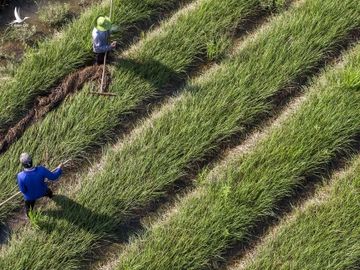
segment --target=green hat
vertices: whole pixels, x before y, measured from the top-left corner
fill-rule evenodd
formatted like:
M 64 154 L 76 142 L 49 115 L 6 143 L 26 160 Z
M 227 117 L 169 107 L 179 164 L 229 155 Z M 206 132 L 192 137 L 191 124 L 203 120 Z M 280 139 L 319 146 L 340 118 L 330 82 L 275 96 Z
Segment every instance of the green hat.
M 99 16 L 96 20 L 96 25 L 95 27 L 100 31 L 107 31 L 111 29 L 112 25 L 110 18 L 106 16 Z

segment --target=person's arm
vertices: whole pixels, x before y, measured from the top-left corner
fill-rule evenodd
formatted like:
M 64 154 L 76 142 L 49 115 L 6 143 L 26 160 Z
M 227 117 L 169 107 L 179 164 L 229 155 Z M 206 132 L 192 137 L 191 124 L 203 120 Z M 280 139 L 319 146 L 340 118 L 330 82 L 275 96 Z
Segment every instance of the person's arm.
M 21 192 L 24 194 L 27 192 L 27 188 L 26 186 L 21 179 L 20 180 L 18 176 L 17 181 L 17 183 Z
M 62 170 L 61 167 L 56 168 L 53 172 L 50 171 L 46 168 L 41 166 L 40 168 L 42 171 L 43 176 L 49 180 L 54 181 L 58 179 L 61 175 L 62 174 Z

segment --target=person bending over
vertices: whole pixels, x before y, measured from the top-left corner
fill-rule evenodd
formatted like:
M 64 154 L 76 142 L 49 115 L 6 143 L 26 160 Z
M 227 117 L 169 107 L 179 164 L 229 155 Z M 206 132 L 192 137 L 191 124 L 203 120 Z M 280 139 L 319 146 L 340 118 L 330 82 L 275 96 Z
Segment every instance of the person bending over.
M 27 153 L 22 153 L 20 157 L 20 161 L 24 169 L 19 173 L 17 175 L 17 183 L 19 188 L 23 195 L 25 203 L 25 208 L 26 214 L 29 218 L 29 212 L 33 209 L 35 204 L 38 199 L 45 196 L 51 198 L 52 198 L 53 194 L 52 190 L 49 188 L 45 182 L 45 179 L 55 181 L 61 176 L 62 172 L 62 165 L 60 165 L 52 172 L 46 168 L 42 166 L 33 166 L 32 157 Z
M 93 51 L 95 54 L 96 60 L 96 64 L 100 65 L 104 63 L 104 61 L 105 53 L 115 49 L 117 44 L 116 41 L 109 43 L 110 34 L 117 29 L 115 28 L 117 27 L 113 27 L 111 22 L 109 18 L 106 16 L 99 16 L 95 21 L 95 26 L 92 32 L 93 47 Z

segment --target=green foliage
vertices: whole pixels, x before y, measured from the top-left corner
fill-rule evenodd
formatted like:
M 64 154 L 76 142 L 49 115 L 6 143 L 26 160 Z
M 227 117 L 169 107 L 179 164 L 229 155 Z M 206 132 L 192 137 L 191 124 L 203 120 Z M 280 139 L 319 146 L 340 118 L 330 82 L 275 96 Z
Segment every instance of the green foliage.
M 48 114 L 44 121 L 37 123 L 28 129 L 24 134 L 0 159 L 0 166 L 7 166 L 6 173 L 0 175 L 0 182 L 4 184 L 3 188 L 4 192 L 0 191 L 0 196 L 6 196 L 5 186 L 7 185 L 9 189 L 13 189 L 13 183 L 7 180 L 18 171 L 18 161 L 12 158 L 25 150 L 36 155 L 41 163 L 55 166 L 63 160 L 83 158 L 90 154 L 94 147 L 105 144 L 108 138 L 113 136 L 113 131 L 120 125 L 119 120 L 127 115 L 145 100 L 159 94 L 162 88 L 175 79 L 180 79 L 186 77 L 186 73 L 200 63 L 199 56 L 205 57 L 205 49 L 208 42 L 221 34 L 228 36 L 239 23 L 243 21 L 249 16 L 257 13 L 259 9 L 257 0 L 249 0 L 242 2 L 235 0 L 228 0 L 227 9 L 215 0 L 207 0 L 200 7 L 192 12 L 186 13 L 179 17 L 175 24 L 171 22 L 165 24 L 162 28 L 163 35 L 147 37 L 126 59 L 122 59 L 115 67 L 110 91 L 119 94 L 115 99 L 107 99 L 89 94 L 87 88 L 68 99 L 59 109 Z M 8 204 L 6 208 L 0 209 L 0 216 L 4 216 L 15 206 Z M 53 123 L 62 123 L 57 126 Z
M 358 156 L 350 168 L 341 177 L 335 177 L 330 183 L 318 191 L 320 195 L 316 195 L 316 203 L 311 204 L 303 210 L 299 208 L 295 210 L 294 218 L 289 222 L 282 224 L 274 238 L 270 238 L 261 248 L 254 261 L 245 269 L 275 269 L 279 270 L 292 269 L 356 269 L 358 259 L 360 256 L 360 247 L 359 243 L 360 235 L 360 221 L 357 206 L 360 200 L 360 161 Z
M 348 154 L 352 149 L 352 139 L 360 133 L 360 92 L 351 85 L 339 87 L 338 83 L 347 80 L 347 73 L 360 70 L 360 44 L 346 58 L 344 67 L 328 71 L 309 89 L 306 100 L 299 109 L 279 126 L 273 127 L 265 138 L 245 157 L 240 157 L 240 161 L 232 160 L 217 177 L 216 182 L 211 173 L 208 185 L 201 189 L 198 194 L 178 202 L 176 211 L 164 222 L 157 224 L 129 246 L 126 252 L 122 254 L 116 269 L 204 269 L 203 265 L 216 265 L 224 252 L 235 244 L 244 244 L 253 237 L 251 233 L 253 228 L 263 224 L 266 220 L 276 217 L 275 211 L 281 202 L 295 195 L 296 188 L 305 184 L 309 177 L 327 174 L 323 172 L 339 153 Z M 360 247 L 358 241 L 360 234 L 357 204 L 359 200 L 359 181 L 352 182 L 348 180 L 349 186 L 340 180 L 329 205 L 308 212 L 307 219 L 293 221 L 291 229 L 282 230 L 280 238 L 270 243 L 262 257 L 250 269 L 355 269 L 360 255 Z M 308 5 L 302 12 L 311 13 Z M 189 105 L 188 110 L 195 111 Z
M 231 40 L 228 38 L 230 37 L 218 37 L 212 40 L 207 43 L 207 58 L 210 60 L 214 61 L 219 60 L 224 57 L 224 53 L 229 46 L 231 45 Z
M 28 45 L 33 43 L 34 35 L 36 34 L 37 30 L 35 25 L 23 24 L 21 25 L 11 26 L 7 28 L 6 29 L 3 34 L 2 34 L 0 43 L 4 43 L 9 41 L 16 42 L 21 42 Z
M 16 69 L 17 64 L 13 62 L 15 61 L 5 61 L 7 62 L 3 65 L 0 65 L 0 80 L 6 80 L 11 78 L 15 75 Z
M 234 0 L 227 0 L 227 9 L 218 0 L 205 0 L 198 8 L 182 14 L 174 21 L 161 25 L 161 35 L 150 35 L 115 66 L 113 73 L 113 80 L 110 91 L 118 93 L 118 97 L 111 99 L 90 95 L 88 87 L 81 92 L 68 99 L 60 108 L 48 114 L 46 118 L 28 129 L 20 140 L 0 158 L 0 165 L 11 162 L 13 172 L 0 176 L 1 181 L 11 184 L 7 180 L 18 168 L 17 161 L 10 159 L 20 151 L 26 149 L 50 165 L 56 165 L 64 158 L 75 158 L 89 153 L 94 145 L 103 144 L 105 139 L 110 136 L 122 117 L 126 115 L 145 99 L 155 95 L 174 78 L 180 78 L 192 68 L 200 63 L 199 56 L 205 57 L 206 44 L 216 36 L 229 36 L 235 27 L 249 16 L 257 14 L 259 9 L 257 0 L 238 1 Z M 31 251 L 31 258 L 26 263 L 34 268 L 47 269 L 56 266 L 60 269 L 75 267 L 82 264 L 84 260 L 84 254 L 93 248 L 99 238 L 111 233 L 119 224 L 130 217 L 135 207 L 151 201 L 154 185 L 144 182 L 143 170 L 149 165 L 141 165 L 141 158 L 137 157 L 132 165 L 139 166 L 139 174 L 135 172 L 137 179 L 133 182 L 136 191 L 135 197 L 125 188 L 124 199 L 118 201 L 122 206 L 113 204 L 110 197 L 97 195 L 93 197 L 86 184 L 92 182 L 94 191 L 102 186 L 101 182 L 84 175 L 81 181 L 85 188 L 71 194 L 77 201 L 72 203 L 72 207 L 66 207 L 51 227 L 54 227 L 44 239 L 39 236 L 31 245 L 25 240 L 19 242 L 13 241 L 0 261 L 0 268 L 23 269 L 26 262 L 19 261 L 17 253 L 21 250 L 23 255 Z M 105 190 L 118 193 L 119 189 L 111 184 Z M 166 151 L 171 159 L 163 156 L 163 161 L 171 161 L 173 153 Z M 167 167 L 159 167 L 150 169 L 160 172 Z M 165 174 L 162 181 L 172 181 L 173 177 L 167 178 Z M 134 153 L 140 153 L 148 147 L 142 147 Z M 113 184 L 123 180 L 123 176 L 119 176 Z M 146 192 L 139 196 L 136 195 L 144 188 Z M 130 197 L 136 198 L 134 204 L 129 201 Z M 127 167 L 123 172 L 132 174 Z M 103 202 L 96 201 L 92 201 L 101 197 Z M 18 250 L 18 244 L 26 246 Z M 2 209 L 3 213 L 9 212 L 9 209 Z M 126 167 L 131 164 L 128 159 Z M 154 150 L 153 154 L 161 154 Z M 61 248 L 53 249 L 54 245 Z M 37 133 L 35 141 L 33 135 Z M 28 234 L 20 238 L 27 238 Z M 156 160 L 151 155 L 150 159 Z M 162 195 L 160 191 L 155 193 Z M 79 206 L 74 210 L 75 205 Z
M 42 215 L 41 211 L 37 210 L 30 210 L 29 213 L 29 220 L 34 229 L 39 230 L 41 229 L 42 225 L 46 220 L 46 218 Z
M 31 231 L 20 233 L 19 241 L 14 240 L 1 252 L 0 269 L 23 269 L 27 266 L 36 269 L 78 269 L 84 260 L 84 255 L 95 247 L 98 240 L 112 233 L 119 225 L 130 220 L 150 204 L 163 196 L 174 183 L 188 173 L 188 168 L 210 155 L 234 132 L 244 135 L 259 117 L 274 110 L 273 99 L 285 86 L 298 83 L 297 79 L 303 75 L 312 74 L 317 63 L 323 61 L 351 31 L 360 25 L 358 4 L 348 0 L 339 5 L 333 0 L 308 0 L 304 6 L 274 20 L 271 27 L 241 49 L 234 58 L 226 61 L 216 70 L 188 86 L 173 107 L 165 109 L 161 115 L 139 131 L 124 139 L 120 147 L 106 152 L 103 167 L 90 175 L 80 175 L 81 189 L 69 194 L 75 199 L 66 205 L 50 231 L 36 236 L 36 242 Z M 333 104 L 334 96 L 327 99 L 318 98 L 311 106 L 311 115 L 302 114 L 294 123 L 301 123 L 276 132 L 252 155 L 228 168 L 223 178 L 206 186 L 203 194 L 188 201 L 174 218 L 157 232 L 149 232 L 141 245 L 144 252 L 129 252 L 119 267 L 126 269 L 200 269 L 219 258 L 223 251 L 235 241 L 246 239 L 251 228 L 261 217 L 273 215 L 277 200 L 288 196 L 294 187 L 300 184 L 304 174 L 320 168 L 330 159 L 332 154 L 345 148 L 350 136 L 358 132 L 359 110 L 355 104 L 360 104 L 358 96 L 349 91 Z M 105 99 L 89 95 L 84 91 L 70 98 L 57 110 L 49 114 L 44 121 L 31 127 L 18 142 L 3 156 L 0 166 L 8 165 L 10 159 L 26 147 L 43 155 L 57 157 L 49 161 L 54 165 L 64 157 L 70 158 L 82 155 L 94 145 L 103 143 L 119 123 L 119 119 L 137 107 L 143 100 L 154 96 L 175 77 L 186 72 L 198 56 L 206 54 L 207 44 L 213 40 L 213 33 L 223 32 L 225 36 L 235 23 L 259 10 L 258 1 L 221 1 L 203 1 L 200 8 L 186 14 L 174 23 L 163 27 L 160 35 L 148 38 L 116 66 L 113 83 L 110 90 L 118 94 L 117 99 Z M 5 175 L 1 183 L 4 187 L 16 167 L 13 162 L 9 175 Z M 320 102 L 326 105 L 323 115 L 317 108 Z M 334 109 L 334 105 L 340 106 L 337 114 L 329 113 L 329 108 Z M 314 122 L 326 132 L 319 132 L 314 128 Z M 305 126 L 303 120 L 309 116 L 312 120 Z M 294 133 L 307 137 L 294 137 Z M 224 183 L 232 188 L 223 188 Z M 347 112 L 341 117 L 341 111 Z M 332 125 L 333 121 L 341 125 Z
M 36 96 L 46 94 L 55 83 L 61 78 L 83 65 L 93 57 L 93 53 L 91 47 L 91 31 L 93 27 L 93 20 L 100 14 L 104 14 L 108 12 L 109 8 L 108 2 L 101 5 L 94 5 L 82 14 L 81 18 L 66 26 L 62 34 L 57 38 L 40 42 L 38 51 L 30 51 L 25 54 L 24 59 L 17 71 L 15 78 L 8 83 L 0 86 L 0 132 L 5 130 L 12 124 L 20 119 L 28 110 L 31 107 Z M 114 38 L 119 37 L 119 43 L 125 43 L 124 37 L 127 30 L 136 24 L 147 20 L 162 11 L 161 9 L 163 0 L 154 0 L 154 5 L 148 5 L 142 1 L 135 0 L 131 1 L 113 0 L 114 12 L 117 16 L 113 18 L 114 24 L 119 25 L 119 30 Z M 163 4 L 167 7 L 172 7 L 177 0 L 170 0 Z
M 68 3 L 64 3 L 52 2 L 54 3 L 50 3 L 47 5 L 42 7 L 38 12 L 39 19 L 43 22 L 48 24 L 51 26 L 60 26 L 64 24 L 71 18 L 70 6 Z

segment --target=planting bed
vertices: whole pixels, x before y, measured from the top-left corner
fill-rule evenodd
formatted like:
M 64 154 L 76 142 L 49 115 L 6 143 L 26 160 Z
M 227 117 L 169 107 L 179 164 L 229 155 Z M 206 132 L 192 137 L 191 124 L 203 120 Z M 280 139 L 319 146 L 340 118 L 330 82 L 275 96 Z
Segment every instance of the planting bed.
M 96 87 L 102 70 L 98 66 L 75 71 L 92 57 L 88 38 L 91 18 L 108 8 L 107 3 L 92 7 L 64 30 L 63 36 L 43 43 L 37 52 L 30 52 L 13 78 L 1 87 L 0 104 L 0 152 L 0 202 L 16 191 L 14 176 L 19 169 L 17 158 L 22 151 L 32 152 L 35 159 L 52 167 L 66 159 L 71 159 L 72 175 L 55 190 L 57 194 L 47 206 L 42 205 L 31 222 L 11 232 L 7 241 L 0 249 L 0 269 L 87 269 L 100 258 L 106 262 L 106 247 L 111 243 L 122 243 L 121 253 L 109 265 L 114 269 L 222 269 L 230 255 L 246 249 L 289 209 L 289 205 L 306 196 L 306 191 L 357 150 L 360 127 L 360 76 L 360 44 L 342 58 L 338 57 L 357 40 L 360 27 L 360 8 L 356 1 L 314 0 L 297 1 L 289 6 L 287 1 L 245 0 L 198 0 L 181 9 L 155 29 L 141 35 L 140 41 L 122 52 L 114 54 L 108 69 L 108 91 L 115 93 L 116 97 L 103 97 L 90 94 Z M 355 166 L 349 174 L 337 181 L 322 204 L 300 213 L 273 238 L 266 242 L 247 269 L 301 269 L 305 265 L 322 269 L 356 269 L 359 253 L 356 203 L 358 191 Z M 178 6 L 180 1 L 153 0 L 120 2 L 115 0 L 116 21 L 121 27 L 120 35 Z M 291 98 L 304 92 L 303 102 L 279 123 L 270 127 L 252 149 L 245 153 L 236 151 L 218 165 L 215 161 L 228 150 L 241 143 L 256 128 L 281 111 Z M 151 225 L 143 227 L 138 220 L 147 216 L 184 187 L 191 187 L 190 193 L 179 198 L 172 208 Z M 4 223 L 18 208 L 21 200 L 17 199 L 0 208 L 0 218 Z M 51 69 L 42 57 L 51 51 L 50 58 L 61 61 Z M 71 36 L 78 33 L 84 49 L 80 49 Z M 263 26 L 258 27 L 272 11 L 274 15 Z M 66 79 L 54 90 L 49 89 L 67 75 Z M 84 166 L 85 159 L 97 162 L 92 166 Z M 245 34 L 255 27 L 259 28 L 253 36 Z M 66 53 L 73 55 L 75 60 L 67 63 Z M 340 229 L 338 236 L 329 237 Z M 32 65 L 31 73 L 25 70 Z M 39 69 L 45 72 L 40 78 Z M 311 79 L 321 72 L 321 77 Z M 14 98 L 22 94 L 20 101 Z
M 311 88 L 303 105 L 280 126 L 276 127 L 245 157 L 233 160 L 217 174 L 205 174 L 198 179 L 199 189 L 196 194 L 180 202 L 178 208 L 169 218 L 145 233 L 143 237 L 132 244 L 127 252 L 123 254 L 117 269 L 195 269 L 214 268 L 230 248 L 235 245 L 244 245 L 253 239 L 256 229 L 265 229 L 267 223 L 281 214 L 282 206 L 301 191 L 301 186 L 309 184 L 316 177 L 323 174 L 329 169 L 329 165 L 337 159 L 354 151 L 353 142 L 360 132 L 359 109 L 359 77 L 357 73 L 360 63 L 360 45 L 346 57 L 344 67 L 334 71 L 329 70 Z M 313 254 L 313 260 L 309 257 L 308 265 L 318 264 L 325 265 L 332 260 L 326 257 L 331 255 L 335 265 L 319 269 L 336 269 L 336 265 L 341 265 L 340 258 L 344 259 L 343 266 L 356 262 L 358 252 L 344 257 L 341 246 L 336 255 L 324 254 L 329 251 L 325 245 L 317 248 L 324 248 L 322 257 L 317 260 L 318 253 L 311 253 L 311 243 L 309 243 L 309 251 L 303 250 L 302 238 L 299 234 L 299 245 L 293 247 L 298 251 L 293 254 L 300 257 Z M 252 269 L 278 269 L 278 267 L 301 269 L 306 259 L 302 263 L 292 260 L 292 254 L 285 247 L 284 252 L 289 260 L 269 260 Z M 352 216 L 347 219 L 352 221 L 342 234 L 348 236 L 346 244 L 355 251 L 359 247 L 355 244 L 358 231 L 356 225 L 358 215 L 351 209 Z M 288 248 L 295 243 L 284 238 Z M 332 237 L 328 236 L 328 244 L 335 246 Z M 321 232 L 332 231 L 331 226 Z M 313 237 L 310 229 L 308 238 Z

